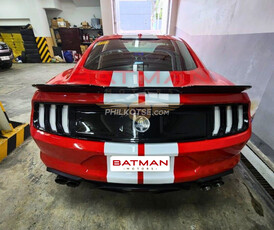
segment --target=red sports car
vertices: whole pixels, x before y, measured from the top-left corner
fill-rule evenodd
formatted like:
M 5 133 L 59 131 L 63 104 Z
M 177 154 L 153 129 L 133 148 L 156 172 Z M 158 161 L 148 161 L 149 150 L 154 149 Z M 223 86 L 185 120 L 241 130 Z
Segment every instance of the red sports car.
M 240 151 L 251 136 L 250 99 L 243 91 L 251 87 L 246 85 L 236 86 L 223 77 L 206 69 L 200 60 L 186 42 L 181 39 L 170 36 L 125 36 L 115 35 L 100 37 L 89 47 L 75 67 L 58 75 L 45 84 L 33 85 L 38 88 L 32 99 L 31 134 L 41 151 L 41 158 L 49 171 L 57 174 L 56 182 L 70 186 L 77 186 L 83 180 L 89 181 L 100 188 L 130 190 L 166 190 L 183 188 L 195 183 L 207 190 L 212 186 L 219 186 L 223 184 L 222 177 L 232 172 L 240 159 Z

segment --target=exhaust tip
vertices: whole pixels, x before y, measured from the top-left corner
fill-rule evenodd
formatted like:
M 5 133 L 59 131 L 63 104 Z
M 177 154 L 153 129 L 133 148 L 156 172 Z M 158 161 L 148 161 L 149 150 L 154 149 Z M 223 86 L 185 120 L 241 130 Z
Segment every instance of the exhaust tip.
M 67 179 L 64 177 L 58 175 L 55 180 L 56 183 L 58 184 L 65 185 L 67 183 Z
M 81 182 L 75 181 L 67 181 L 67 183 L 66 183 L 68 187 L 78 187 L 80 183 Z
M 225 184 L 224 183 L 224 182 L 220 180 L 221 181 L 218 181 L 214 183 L 214 187 L 220 187 Z
M 203 191 L 207 191 L 211 190 L 211 186 L 209 185 L 204 185 L 206 186 L 201 186 L 201 190 Z

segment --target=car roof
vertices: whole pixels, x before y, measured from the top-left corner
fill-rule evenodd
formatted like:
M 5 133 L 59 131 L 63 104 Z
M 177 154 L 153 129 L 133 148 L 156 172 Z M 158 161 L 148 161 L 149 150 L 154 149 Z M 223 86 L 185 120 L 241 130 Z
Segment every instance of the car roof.
M 167 35 L 144 35 L 140 34 L 136 35 L 137 34 L 133 35 L 112 35 L 102 36 L 98 38 L 98 41 L 109 40 L 126 39 L 132 39 L 147 40 L 152 39 L 150 40 L 155 40 L 159 39 L 164 40 L 174 40 L 181 41 L 181 39 L 175 36 Z

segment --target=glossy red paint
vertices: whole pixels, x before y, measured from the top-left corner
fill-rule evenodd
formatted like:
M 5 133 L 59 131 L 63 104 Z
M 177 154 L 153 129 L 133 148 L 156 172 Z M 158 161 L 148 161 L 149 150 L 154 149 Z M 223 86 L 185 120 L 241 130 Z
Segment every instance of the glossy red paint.
M 107 182 L 107 158 L 104 152 L 104 142 L 89 141 L 50 134 L 36 129 L 33 125 L 33 111 L 32 109 L 31 122 L 31 134 L 41 151 L 41 158 L 47 167 L 89 180 Z M 248 130 L 242 133 L 226 137 L 209 140 L 182 143 L 178 143 L 178 156 L 175 157 L 174 168 L 174 183 L 193 181 L 205 177 L 220 173 L 233 168 L 239 162 L 241 150 L 250 137 L 251 133 L 251 124 Z M 84 68 L 84 64 L 95 43 L 99 41 L 121 38 L 120 34 L 112 36 L 105 36 L 98 39 L 91 45 L 74 68 L 63 72 L 49 81 L 48 84 L 86 84 L 102 86 L 109 86 L 111 82 L 113 71 L 94 71 Z M 186 45 L 195 61 L 197 69 L 189 71 L 173 71 L 169 73 L 174 87 L 179 87 L 191 85 L 233 85 L 231 82 L 216 73 L 207 70 L 191 48 L 183 41 Z M 55 102 L 73 104 L 104 104 L 104 95 L 92 93 L 74 93 L 44 92 L 36 91 L 31 102 Z M 241 93 L 239 94 L 184 94 L 180 95 L 180 104 L 198 105 L 205 104 L 250 103 L 247 93 Z M 139 84 L 141 88 L 144 84 L 145 73 L 140 71 L 138 74 Z M 138 144 L 138 155 L 142 157 L 145 153 L 144 144 Z M 143 172 L 138 173 L 138 183 L 143 183 Z M 139 103 L 145 102 L 144 95 L 139 94 Z M 178 39 L 170 36 L 158 36 L 162 39 Z
M 90 180 L 106 182 L 107 167 L 106 157 L 104 154 L 104 143 L 77 139 L 68 138 L 46 133 L 42 131 L 36 130 L 32 125 L 31 129 L 31 133 L 34 139 L 41 151 L 41 158 L 47 167 L 53 168 L 63 172 Z M 239 162 L 240 156 L 240 151 L 250 137 L 251 133 L 251 128 L 243 133 L 232 136 L 211 140 L 191 142 L 179 143 L 179 155 L 175 159 L 175 163 L 174 174 L 176 183 L 191 181 L 223 172 L 232 168 Z M 143 146 L 140 147 L 140 157 L 143 153 Z M 140 177 L 139 183 L 143 183 Z
M 55 102 L 66 103 L 89 104 L 104 104 L 103 98 L 104 94 L 86 93 L 71 93 L 49 92 L 44 92 L 36 91 L 33 97 L 33 102 Z M 196 105 L 203 104 L 215 104 L 228 103 L 226 104 L 233 103 L 249 103 L 249 99 L 247 93 L 243 93 L 239 94 L 180 94 L 180 104 L 187 104 L 191 105 L 192 104 Z

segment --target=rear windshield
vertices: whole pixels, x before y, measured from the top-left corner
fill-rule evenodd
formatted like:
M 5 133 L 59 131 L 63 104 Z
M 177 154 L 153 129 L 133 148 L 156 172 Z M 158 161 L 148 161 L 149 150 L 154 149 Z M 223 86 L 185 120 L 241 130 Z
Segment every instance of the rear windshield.
M 196 65 L 186 46 L 185 46 L 183 42 L 172 40 L 144 40 L 121 39 L 119 40 L 108 40 L 97 42 L 94 46 L 89 55 L 84 66 L 86 68 L 92 70 L 111 70 L 148 71 L 183 71 L 195 69 Z

